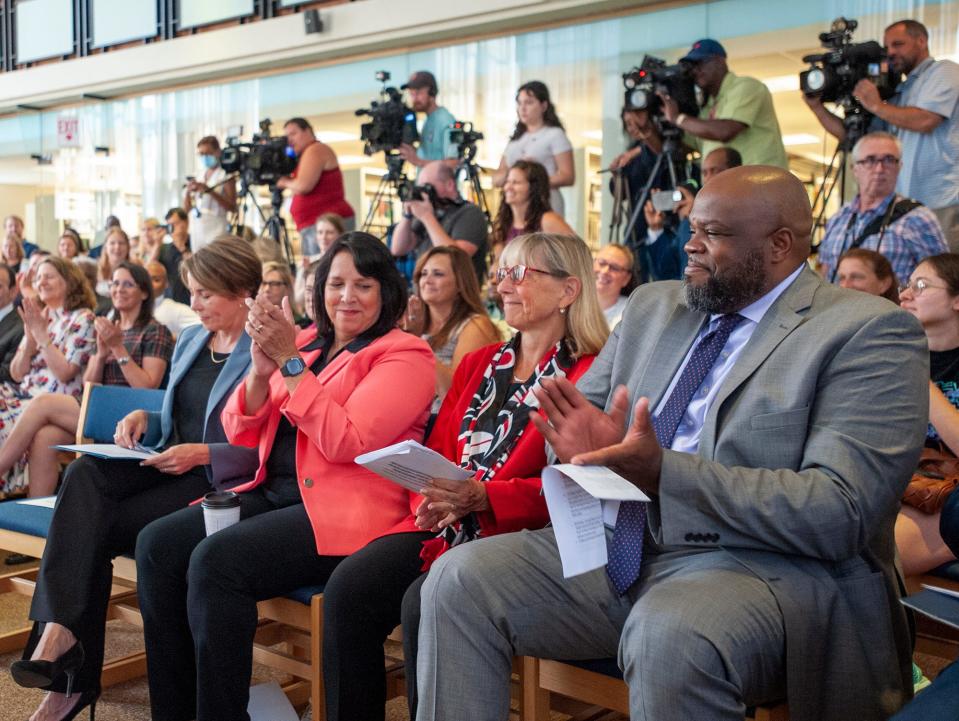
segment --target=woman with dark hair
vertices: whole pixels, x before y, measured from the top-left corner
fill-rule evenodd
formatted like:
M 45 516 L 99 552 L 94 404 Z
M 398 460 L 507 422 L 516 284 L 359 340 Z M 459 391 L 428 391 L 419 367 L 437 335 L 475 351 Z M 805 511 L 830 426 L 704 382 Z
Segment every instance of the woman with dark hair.
M 138 592 L 144 623 L 153 721 L 242 719 L 246 717 L 258 601 L 324 582 L 343 558 L 385 532 L 410 512 L 407 490 L 355 464 L 355 456 L 407 439 L 421 439 L 434 387 L 433 356 L 425 342 L 396 328 L 406 306 L 406 286 L 384 244 L 367 233 L 352 232 L 337 239 L 319 263 L 315 285 L 316 327 L 297 333 L 287 300 L 278 308 L 261 293 L 251 305 L 246 328 L 253 338 L 251 372 L 231 397 L 222 417 L 229 439 L 235 444 L 258 448 L 260 464 L 253 481 L 234 489 L 240 496 L 240 522 L 207 536 L 202 509 L 195 505 L 150 524 L 137 543 Z
M 419 258 L 415 268 L 413 280 L 416 293 L 409 301 L 405 326 L 407 331 L 421 336 L 428 342 L 436 357 L 436 397 L 432 411 L 436 412 L 449 387 L 455 369 L 466 354 L 499 340 L 499 333 L 486 314 L 481 301 L 478 281 L 469 256 L 460 248 L 453 246 L 434 246 Z
M 492 344 L 467 355 L 459 365 L 428 440 L 428 446 L 473 475 L 466 481 L 431 478 L 421 496 L 412 496 L 405 519 L 354 554 L 334 571 L 324 590 L 323 667 L 328 721 L 383 721 L 384 711 L 383 641 L 402 618 L 410 718 L 415 718 L 415 663 L 419 610 L 419 591 L 430 565 L 450 547 L 492 535 L 542 527 L 550 520 L 541 490 L 540 473 L 547 462 L 544 440 L 531 420 L 540 405 L 534 395 L 542 380 L 563 375 L 574 382 L 587 370 L 609 334 L 595 294 L 590 253 L 583 240 L 569 236 L 530 234 L 517 239 L 503 250 L 497 271 L 507 322 L 519 332 L 505 344 Z
M 256 466 L 256 451 L 229 444 L 219 418 L 231 391 L 245 376 L 250 366 L 250 338 L 244 331 L 247 314 L 246 302 L 260 290 L 261 264 L 249 243 L 237 238 L 227 237 L 216 240 L 185 259 L 181 265 L 201 324 L 184 328 L 174 349 L 170 377 L 160 412 L 133 411 L 118 423 L 114 442 L 131 449 L 140 441 L 160 451 L 144 460 L 108 460 L 82 456 L 67 468 L 47 538 L 30 613 L 36 623 L 22 660 L 10 666 L 15 681 L 22 686 L 48 689 L 36 718 L 72 719 L 86 706 L 94 706 L 99 695 L 106 615 L 112 582 L 112 557 L 133 551 L 142 528 L 154 519 L 181 508 L 212 489 L 226 489 L 251 478 Z
M 63 230 L 58 240 L 57 251 L 58 256 L 65 259 L 71 260 L 82 254 L 84 250 L 82 239 L 74 229 L 68 227 Z
M 24 327 L 24 336 L 10 365 L 10 375 L 19 385 L 0 384 L 0 449 L 5 450 L 10 435 L 33 400 L 44 394 L 60 394 L 75 404 L 82 390 L 82 373 L 91 355 L 94 336 L 93 294 L 79 270 L 70 261 L 47 255 L 37 266 L 34 284 L 37 297 L 23 297 L 20 313 Z M 0 486 L 0 490 L 9 493 L 23 488 L 26 483 L 24 472 L 25 465 L 19 456 L 14 456 L 5 467 L 5 476 Z
M 937 449 L 941 446 L 959 456 L 959 254 L 947 253 L 929 257 L 919 263 L 908 282 L 900 291 L 900 306 L 919 320 L 926 334 L 930 351 L 929 424 L 926 445 Z M 922 573 L 956 558 L 939 534 L 940 513 L 926 513 L 904 503 L 896 522 L 896 540 L 904 575 L 909 576 Z
M 574 185 L 575 173 L 572 154 L 572 146 L 557 115 L 546 85 L 538 81 L 530 81 L 520 86 L 516 96 L 518 122 L 502 157 L 499 167 L 493 175 L 493 186 L 502 187 L 506 181 L 508 170 L 522 159 L 540 163 L 547 170 L 550 189 L 550 208 L 561 216 L 564 214 L 564 203 L 558 188 Z
M 94 322 L 96 333 L 96 350 L 83 375 L 84 382 L 143 388 L 158 388 L 163 378 L 173 351 L 174 342 L 170 330 L 154 321 L 152 315 L 152 286 L 148 273 L 142 266 L 124 261 L 115 268 L 111 292 L 114 309 L 108 317 L 97 317 Z M 26 459 L 29 469 L 29 492 L 31 496 L 45 496 L 55 492 L 59 473 L 56 445 L 74 442 L 79 418 L 79 406 L 74 396 L 54 393 L 48 393 L 37 397 L 27 406 L 4 444 L 0 448 L 0 475 L 7 473 L 14 465 Z
M 517 236 L 535 232 L 544 232 L 563 235 L 577 235 L 566 223 L 562 217 L 551 209 L 549 179 L 545 169 L 540 163 L 526 160 L 518 160 L 508 171 L 502 192 L 503 196 L 493 226 L 493 245 L 504 245 Z
M 841 287 L 854 289 L 883 297 L 897 304 L 899 303 L 898 281 L 890 261 L 883 255 L 873 250 L 862 248 L 854 248 L 845 252 L 839 259 L 837 266 L 837 282 Z
M 625 309 L 629 295 L 636 287 L 635 264 L 633 252 L 626 246 L 612 243 L 602 247 L 595 257 L 593 265 L 597 295 L 602 309 L 611 330 L 617 325 Z
M 335 151 L 328 145 L 317 139 L 309 122 L 300 116 L 287 121 L 284 127 L 289 146 L 297 157 L 297 166 L 292 174 L 277 179 L 277 188 L 290 190 L 293 196 L 290 211 L 301 240 L 301 252 L 305 257 L 319 254 L 316 223 L 321 216 L 327 213 L 335 213 L 340 217 L 344 227 L 351 230 L 355 225 L 354 208 L 346 201 L 342 174 Z

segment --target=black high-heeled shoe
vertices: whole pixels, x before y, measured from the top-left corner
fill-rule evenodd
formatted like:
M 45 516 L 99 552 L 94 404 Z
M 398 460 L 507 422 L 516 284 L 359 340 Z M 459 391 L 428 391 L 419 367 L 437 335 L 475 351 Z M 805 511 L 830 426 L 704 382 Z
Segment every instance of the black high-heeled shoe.
M 22 660 L 14 662 L 11 666 L 11 673 L 15 682 L 22 687 L 50 690 L 62 677 L 66 677 L 66 684 L 65 695 L 69 698 L 72 694 L 74 680 L 84 661 L 84 652 L 81 642 L 77 641 L 72 647 L 57 659 L 52 661 L 38 660 Z

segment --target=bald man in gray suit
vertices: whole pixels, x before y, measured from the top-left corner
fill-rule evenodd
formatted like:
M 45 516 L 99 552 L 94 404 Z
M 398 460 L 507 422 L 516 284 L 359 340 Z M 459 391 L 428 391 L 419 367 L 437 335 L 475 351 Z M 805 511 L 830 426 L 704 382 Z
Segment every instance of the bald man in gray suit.
M 792 721 L 839 721 L 886 718 L 911 696 L 910 639 L 895 570 L 893 528 L 900 496 L 918 460 L 927 421 L 928 354 L 922 330 L 914 319 L 884 299 L 826 285 L 807 267 L 812 219 L 806 191 L 795 177 L 775 167 L 751 166 L 725 171 L 704 188 L 694 204 L 685 280 L 644 285 L 633 294 L 622 321 L 577 389 L 565 380 L 546 382 L 538 395 L 550 423 L 536 422 L 559 460 L 609 465 L 650 495 L 642 541 L 641 564 L 622 588 L 622 557 L 614 550 L 630 516 L 623 505 L 607 531 L 610 566 L 564 580 L 552 529 L 482 539 L 453 549 L 434 565 L 423 588 L 418 664 L 419 720 L 505 721 L 508 714 L 510 660 L 515 654 L 564 659 L 617 658 L 629 687 L 632 720 L 742 720 L 747 706 L 787 699 Z M 672 429 L 661 447 L 663 421 L 673 415 Z

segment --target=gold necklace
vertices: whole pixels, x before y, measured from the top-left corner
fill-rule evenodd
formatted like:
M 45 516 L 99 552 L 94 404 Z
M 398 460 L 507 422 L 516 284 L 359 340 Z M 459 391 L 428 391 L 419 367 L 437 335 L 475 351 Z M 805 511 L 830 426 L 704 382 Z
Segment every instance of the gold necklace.
M 217 360 L 216 358 L 211 344 L 209 348 L 211 360 L 213 363 L 218 365 L 226 362 L 229 358 L 229 354 L 227 354 L 227 357 L 222 360 Z

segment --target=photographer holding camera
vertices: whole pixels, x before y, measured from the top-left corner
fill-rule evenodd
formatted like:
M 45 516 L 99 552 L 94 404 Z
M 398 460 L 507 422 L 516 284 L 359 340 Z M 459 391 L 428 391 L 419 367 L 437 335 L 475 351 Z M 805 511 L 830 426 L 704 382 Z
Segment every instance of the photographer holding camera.
M 412 187 L 413 196 L 403 202 L 403 219 L 396 225 L 392 236 L 391 251 L 394 256 L 413 254 L 418 257 L 432 246 L 455 245 L 471 256 L 473 266 L 481 283 L 485 278 L 487 242 L 487 224 L 486 217 L 478 206 L 463 199 L 457 189 L 454 170 L 443 161 L 432 161 L 422 169 L 417 186 Z
M 228 213 L 236 211 L 236 184 L 234 179 L 228 180 L 226 171 L 220 166 L 220 144 L 215 136 L 204 136 L 197 144 L 197 150 L 203 169 L 201 180 L 189 176 L 182 207 L 191 216 L 189 226 L 191 249 L 195 251 L 208 244 L 218 237 L 229 232 Z
M 412 74 L 407 83 L 401 86 L 401 90 L 408 90 L 410 103 L 413 111 L 417 113 L 426 113 L 427 117 L 419 133 L 420 139 L 418 148 L 414 148 L 410 143 L 404 143 L 399 146 L 399 153 L 404 160 L 417 168 L 417 173 L 431 161 L 442 160 L 455 168 L 457 164 L 458 156 L 456 147 L 448 142 L 448 132 L 455 122 L 454 116 L 444 107 L 438 105 L 436 99 L 438 88 L 434 75 L 427 71 L 417 71 Z
M 315 223 L 320 216 L 326 213 L 335 213 L 342 218 L 346 230 L 352 230 L 355 226 L 354 211 L 345 198 L 342 174 L 334 150 L 316 138 L 312 127 L 305 118 L 297 117 L 288 120 L 284 127 L 288 143 L 298 158 L 296 169 L 290 175 L 279 178 L 276 183 L 276 188 L 292 190 L 293 196 L 290 211 L 301 239 L 301 254 L 315 256 L 318 252 Z
M 679 61 L 690 66 L 694 81 L 707 98 L 697 118 L 681 112 L 675 99 L 665 94 L 661 95 L 665 118 L 697 140 L 696 144 L 704 157 L 717 147 L 727 145 L 739 151 L 745 165 L 774 165 L 784 169 L 788 167 L 782 136 L 770 93 L 764 84 L 754 78 L 737 76 L 728 69 L 725 50 L 720 43 L 712 39 L 702 39 L 693 44 L 691 51 Z
M 883 41 L 891 70 L 907 76 L 889 101 L 883 101 L 875 84 L 867 79 L 859 80 L 852 93 L 862 107 L 876 118 L 869 130 L 891 129 L 902 143 L 902 163 L 897 185 L 900 194 L 920 201 L 935 212 L 947 238 L 954 246 L 959 243 L 959 65 L 949 60 L 934 60 L 929 53 L 927 28 L 916 20 L 907 19 L 894 22 L 885 29 Z M 805 101 L 825 129 L 840 140 L 845 140 L 846 132 L 842 119 L 825 108 L 820 98 L 804 94 Z

